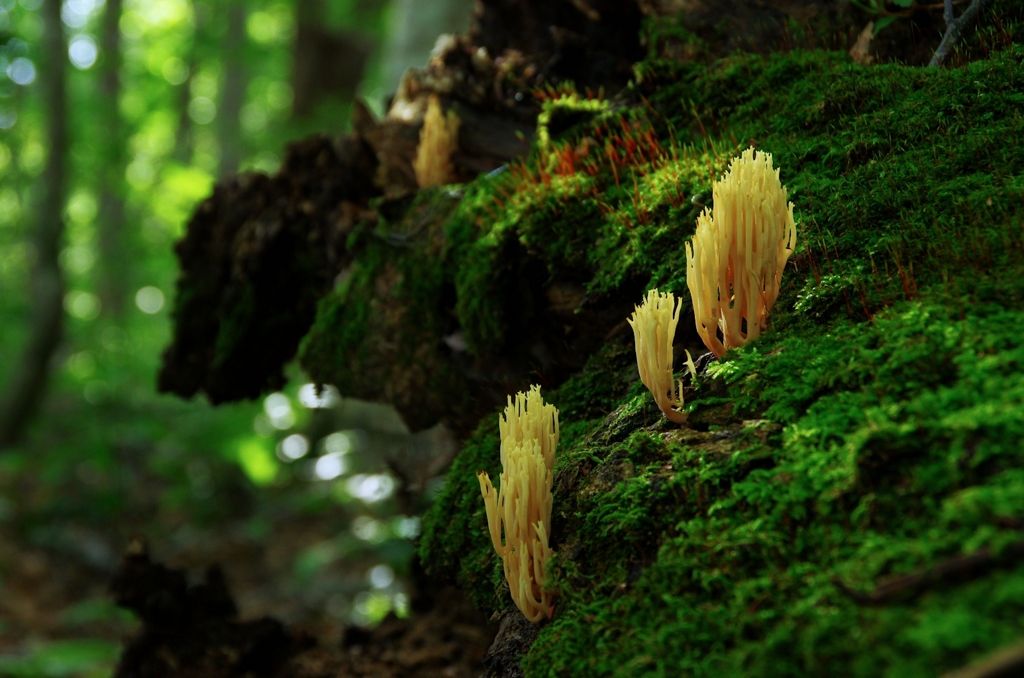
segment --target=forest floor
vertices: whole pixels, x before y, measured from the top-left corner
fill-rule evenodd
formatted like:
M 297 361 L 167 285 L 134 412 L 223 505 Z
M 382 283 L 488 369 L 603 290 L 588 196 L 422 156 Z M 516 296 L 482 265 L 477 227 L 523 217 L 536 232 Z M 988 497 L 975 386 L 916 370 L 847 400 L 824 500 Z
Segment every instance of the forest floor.
M 92 678 L 112 675 L 123 647 L 146 632 L 136 615 L 116 606 L 110 587 L 120 554 L 135 535 L 165 535 L 151 541 L 153 561 L 184 572 L 191 587 L 212 564 L 220 566 L 242 622 L 270 617 L 282 622 L 293 640 L 293 657 L 284 674 L 291 676 L 400 676 L 477 677 L 483 672 L 482 658 L 495 633 L 482 614 L 450 592 L 433 598 L 435 605 L 420 604 L 415 596 L 408 617 L 401 619 L 391 614 L 373 630 L 352 624 L 347 596 L 337 594 L 358 586 L 372 560 L 372 554 L 338 559 L 315 569 L 308 562 L 318 546 L 330 542 L 351 519 L 341 507 L 303 515 L 287 508 L 315 490 L 316 486 L 295 486 L 283 495 L 253 498 L 259 513 L 202 525 L 151 509 L 124 520 L 91 526 L 68 524 L 57 539 L 41 540 L 38 532 L 0 529 L 0 577 L 5 591 L 0 600 L 0 674 L 19 676 L 85 676 Z M 25 486 L 15 505 L 30 506 L 33 488 Z M 203 646 L 203 652 L 218 646 L 219 639 L 211 636 Z M 189 675 L 224 675 L 222 666 L 210 666 L 210 672 Z M 149 512 L 149 521 L 137 519 Z

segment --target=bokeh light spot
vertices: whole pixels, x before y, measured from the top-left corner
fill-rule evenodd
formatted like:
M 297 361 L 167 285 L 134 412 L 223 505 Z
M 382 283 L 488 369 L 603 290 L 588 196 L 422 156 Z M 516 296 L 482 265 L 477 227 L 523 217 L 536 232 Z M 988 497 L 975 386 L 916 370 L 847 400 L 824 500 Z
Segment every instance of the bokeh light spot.
M 164 307 L 164 296 L 161 290 L 152 286 L 147 286 L 138 290 L 135 296 L 135 303 L 139 309 L 148 314 L 156 314 Z
M 385 564 L 381 564 L 372 568 L 368 573 L 367 578 L 371 586 L 376 589 L 384 589 L 390 586 L 395 580 L 395 574 L 393 569 L 389 566 Z
M 65 310 L 74 317 L 83 320 L 91 320 L 96 318 L 100 311 L 100 303 L 98 297 L 92 293 L 81 291 L 70 291 L 65 296 L 64 302 Z
M 353 444 L 352 437 L 346 432 L 336 432 L 329 435 L 325 438 L 323 443 L 325 451 L 330 453 L 345 455 L 353 449 Z
M 347 481 L 346 488 L 351 495 L 367 503 L 373 503 L 381 501 L 391 496 L 394 489 L 394 481 L 390 476 L 383 474 L 359 474 L 354 476 Z
M 373 543 L 380 543 L 384 541 L 388 535 L 386 527 L 383 523 L 368 516 L 359 516 L 352 521 L 350 530 L 359 539 Z
M 161 70 L 163 76 L 171 85 L 181 85 L 188 79 L 190 71 L 187 64 L 180 58 L 172 56 L 164 61 Z
M 70 42 L 68 50 L 70 60 L 75 67 L 81 70 L 87 69 L 94 65 L 98 57 L 98 48 L 94 39 L 88 35 L 80 35 L 73 38 Z
M 264 402 L 264 410 L 274 428 L 281 430 L 285 430 L 292 427 L 295 422 L 295 415 L 290 401 L 286 395 L 278 391 L 267 396 Z
M 307 454 L 309 450 L 309 442 L 307 438 L 300 434 L 292 434 L 285 438 L 278 444 L 277 449 L 278 457 L 286 462 L 298 460 Z
M 322 456 L 315 461 L 314 472 L 317 478 L 321 480 L 333 480 L 344 473 L 347 465 L 345 460 L 342 455 L 333 453 Z
M 303 385 L 299 388 L 298 395 L 299 402 L 304 406 L 308 408 L 327 408 L 332 406 L 340 400 L 340 396 L 336 388 L 329 385 L 324 385 L 318 392 L 316 384 L 308 383 Z
M 190 116 L 194 122 L 200 125 L 205 125 L 210 123 L 216 118 L 217 112 L 216 104 L 209 98 L 200 96 L 195 98 L 190 102 L 188 111 Z
M 36 79 L 36 69 L 33 63 L 29 59 L 22 57 L 11 62 L 7 69 L 7 75 L 14 83 L 24 86 L 31 84 Z

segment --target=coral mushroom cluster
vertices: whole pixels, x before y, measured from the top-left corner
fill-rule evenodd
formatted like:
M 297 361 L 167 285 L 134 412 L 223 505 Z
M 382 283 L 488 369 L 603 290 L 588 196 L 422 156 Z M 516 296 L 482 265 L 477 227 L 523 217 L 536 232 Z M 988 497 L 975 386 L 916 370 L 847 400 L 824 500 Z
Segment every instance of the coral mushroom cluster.
M 713 211 L 707 208 L 700 214 L 692 243 L 687 243 L 687 284 L 691 293 L 697 329 L 706 346 L 720 359 L 732 347 L 740 346 L 757 337 L 767 324 L 768 313 L 778 296 L 782 272 L 797 243 L 792 202 L 787 203 L 788 193 L 779 178 L 779 170 L 773 168 L 771 154 L 749 148 L 739 157 L 733 159 L 725 176 L 713 184 Z
M 504 415 L 499 417 L 501 440 L 500 454 L 503 471 L 500 475 L 500 490 L 496 491 L 485 471 L 477 474 L 485 504 L 490 534 L 495 551 L 501 558 L 513 601 L 528 620 L 535 623 L 550 615 L 552 608 L 551 592 L 544 590 L 544 568 L 551 555 L 549 537 L 552 503 L 552 476 L 554 457 L 559 435 L 558 410 L 552 405 L 544 403 L 538 386 L 533 386 L 528 393 L 517 393 L 514 404 L 510 395 Z
M 686 421 L 686 413 L 680 411 L 684 403 L 682 381 L 678 381 L 678 388 L 673 383 L 673 340 L 679 317 L 681 300 L 677 301 L 672 293 L 659 293 L 657 289 L 651 289 L 641 305 L 636 307 L 628 321 L 634 333 L 638 370 L 642 382 L 652 394 L 658 406 L 670 421 L 681 424 Z M 692 361 L 687 354 L 691 372 L 693 371 Z

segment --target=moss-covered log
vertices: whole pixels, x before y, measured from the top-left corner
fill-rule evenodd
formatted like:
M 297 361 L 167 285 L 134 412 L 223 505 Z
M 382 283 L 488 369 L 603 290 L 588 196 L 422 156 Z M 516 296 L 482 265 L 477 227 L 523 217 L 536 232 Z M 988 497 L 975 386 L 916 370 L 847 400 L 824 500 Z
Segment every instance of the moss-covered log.
M 542 624 L 520 667 L 506 652 L 492 655 L 494 675 L 559 676 L 802 676 L 809 675 L 932 676 L 955 668 L 1024 636 L 1024 459 L 1020 447 L 1024 429 L 1024 163 L 1024 27 L 1019 4 L 998 1 L 950 70 L 854 63 L 846 52 L 796 50 L 765 55 L 737 53 L 712 62 L 682 59 L 662 41 L 714 50 L 675 21 L 656 23 L 648 34 L 649 58 L 635 66 L 632 84 L 613 98 L 562 86 L 537 92 L 542 124 L 529 156 L 466 183 L 378 200 L 346 230 L 341 273 L 321 300 L 299 356 L 308 373 L 350 395 L 392 402 L 416 429 L 443 418 L 466 440 L 425 520 L 419 558 L 433 577 L 458 583 L 483 610 L 515 614 L 488 533 L 475 473 L 498 474 L 497 411 L 506 395 L 535 382 L 561 411 L 562 439 L 556 465 L 550 584 L 559 594 L 553 619 Z M 626 316 L 645 290 L 655 286 L 681 296 L 689 319 L 684 245 L 728 160 L 750 145 L 772 153 L 795 205 L 799 237 L 767 330 L 758 340 L 702 367 L 686 384 L 687 426 L 669 425 L 639 382 Z M 691 322 L 683 320 L 676 338 L 677 356 L 703 347 Z
M 761 676 L 845 674 L 871 676 L 939 675 L 1024 635 L 1024 568 L 1019 564 L 1024 474 L 1019 442 L 1024 430 L 1024 344 L 1016 328 L 1024 318 L 1024 151 L 1014 140 L 1024 136 L 1022 50 L 1016 43 L 956 70 L 936 71 L 896 66 L 860 67 L 841 54 L 797 52 L 766 57 L 736 55 L 708 68 L 648 63 L 621 108 L 536 155 L 514 190 L 491 190 L 477 246 L 497 253 L 499 237 L 513 238 L 556 271 L 577 270 L 589 297 L 653 284 L 686 296 L 681 250 L 693 227 L 692 208 L 728 159 L 750 143 L 773 153 L 796 206 L 802 236 L 766 336 L 713 365 L 687 388 L 691 424 L 681 429 L 666 423 L 636 378 L 628 337 L 613 334 L 579 374 L 545 397 L 562 409 L 563 437 L 556 473 L 551 582 L 562 598 L 523 662 L 526 676 L 727 675 Z M 485 608 L 509 609 L 508 593 L 488 538 L 474 474 L 498 470 L 496 414 L 485 419 L 454 463 L 444 492 L 426 519 L 420 556 L 435 575 L 456 579 Z M 476 338 L 485 346 L 506 331 L 501 315 L 477 300 L 459 317 L 479 317 Z M 630 163 L 628 138 L 642 139 L 649 129 L 667 154 L 657 161 L 638 140 Z M 581 146 L 595 139 L 600 170 L 589 177 Z M 570 155 L 584 166 L 560 173 Z
M 186 398 L 203 391 L 215 403 L 257 396 L 268 388 L 277 388 L 284 383 L 282 365 L 292 357 L 312 321 L 319 298 L 331 287 L 334 272 L 349 259 L 344 242 L 359 214 L 359 204 L 376 192 L 369 180 L 377 164 L 372 152 L 356 139 L 339 145 L 324 136 L 293 145 L 279 175 L 244 174 L 218 186 L 213 195 L 201 204 L 190 224 L 186 237 L 175 247 L 183 265 L 174 309 L 175 341 L 165 354 L 158 387 Z

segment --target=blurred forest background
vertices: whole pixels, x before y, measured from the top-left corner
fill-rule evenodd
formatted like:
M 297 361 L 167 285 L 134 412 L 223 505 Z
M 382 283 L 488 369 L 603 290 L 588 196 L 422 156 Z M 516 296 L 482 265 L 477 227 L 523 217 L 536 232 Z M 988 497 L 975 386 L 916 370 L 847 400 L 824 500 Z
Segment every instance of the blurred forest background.
M 170 336 L 169 314 L 178 267 L 172 250 L 196 204 L 210 193 L 216 179 L 241 171 L 275 172 L 286 142 L 316 132 L 335 135 L 346 131 L 353 100 L 359 95 L 379 114 L 405 68 L 424 64 L 438 35 L 466 30 L 472 3 L 468 0 L 0 0 L 0 545 L 0 676 L 108 676 L 134 619 L 108 601 L 105 582 L 131 536 L 146 535 L 157 557 L 176 567 L 222 563 L 244 618 L 269 614 L 321 637 L 335 637 L 344 624 L 374 622 L 408 605 L 406 577 L 418 524 L 414 508 L 394 497 L 394 479 L 365 452 L 407 437 L 401 422 L 317 391 L 293 368 L 288 389 L 255 402 L 219 406 L 155 393 L 155 374 Z M 367 419 L 377 421 L 376 432 L 353 428 Z

